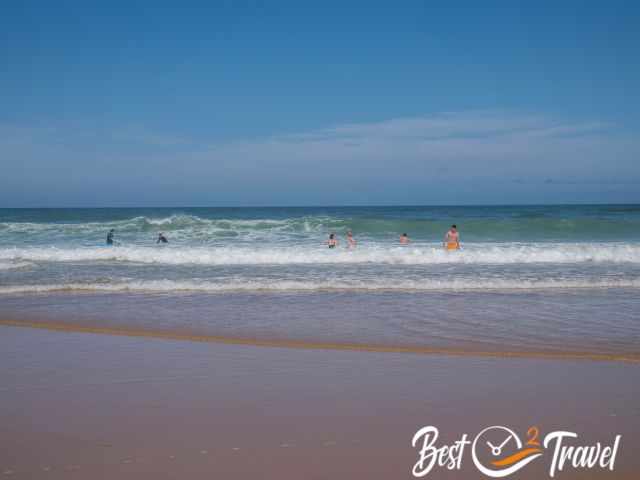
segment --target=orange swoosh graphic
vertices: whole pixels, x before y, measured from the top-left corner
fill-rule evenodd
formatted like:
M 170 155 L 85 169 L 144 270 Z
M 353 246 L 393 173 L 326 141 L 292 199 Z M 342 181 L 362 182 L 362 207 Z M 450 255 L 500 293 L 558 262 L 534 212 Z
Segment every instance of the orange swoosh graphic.
M 508 466 L 524 458 L 536 453 L 542 452 L 542 450 L 538 448 L 528 448 L 514 454 L 501 460 L 493 462 L 491 463 L 495 466 L 500 467 Z

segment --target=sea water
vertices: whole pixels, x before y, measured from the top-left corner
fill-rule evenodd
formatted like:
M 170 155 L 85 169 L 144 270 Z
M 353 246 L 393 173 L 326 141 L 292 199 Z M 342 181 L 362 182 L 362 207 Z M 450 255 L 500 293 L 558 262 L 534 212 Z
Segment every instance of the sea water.
M 82 310 L 88 319 L 97 311 L 117 312 L 123 323 L 161 324 L 200 329 L 217 333 L 393 343 L 473 342 L 508 343 L 512 346 L 535 344 L 539 349 L 576 343 L 576 348 L 639 350 L 640 284 L 640 205 L 570 206 L 209 208 L 0 209 L 0 304 L 13 311 L 68 316 Z M 443 236 L 452 223 L 458 225 L 463 249 L 447 253 L 442 247 Z M 358 245 L 349 250 L 344 234 L 352 230 Z M 335 233 L 340 243 L 334 250 L 325 244 L 330 233 Z M 108 230 L 115 230 L 116 245 L 106 245 Z M 407 233 L 412 243 L 405 246 L 399 243 L 399 235 Z M 156 244 L 158 233 L 163 231 L 170 243 Z M 175 320 L 175 312 L 190 312 L 186 320 Z M 217 320 L 202 321 L 212 311 Z

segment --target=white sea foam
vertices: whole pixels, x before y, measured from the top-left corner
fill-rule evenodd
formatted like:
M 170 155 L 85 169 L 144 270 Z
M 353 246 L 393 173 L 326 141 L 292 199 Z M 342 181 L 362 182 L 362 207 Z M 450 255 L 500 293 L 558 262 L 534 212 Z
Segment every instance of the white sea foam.
M 5 270 L 15 270 L 29 268 L 33 266 L 33 263 L 29 262 L 19 261 L 0 261 L 0 271 Z
M 627 288 L 636 289 L 640 288 L 640 279 L 587 279 L 581 280 L 553 279 L 522 281 L 515 282 L 511 280 L 493 279 L 463 279 L 400 281 L 362 280 L 349 279 L 329 284 L 325 281 L 277 281 L 265 280 L 215 282 L 207 281 L 139 280 L 104 283 L 81 283 L 26 285 L 17 285 L 0 287 L 0 294 L 16 294 L 62 292 L 129 292 L 133 293 L 174 292 L 200 292 L 213 293 L 236 292 L 296 292 L 349 291 L 478 291 L 516 291 L 562 289 Z
M 102 222 L 83 222 L 79 223 L 63 222 L 48 222 L 44 223 L 30 222 L 0 222 L 0 232 L 16 234 L 28 234 L 32 235 L 45 234 L 80 234 L 85 235 L 93 233 L 102 234 L 112 228 L 120 232 L 142 232 L 161 228 L 170 231 L 203 231 L 214 233 L 218 231 L 283 230 L 317 231 L 327 224 L 341 223 L 342 221 L 328 217 L 311 217 L 280 219 L 211 219 L 203 218 L 193 215 L 175 214 L 167 217 L 155 218 L 139 216 L 121 220 L 114 220 Z
M 388 264 L 411 265 L 446 264 L 521 264 L 544 263 L 562 264 L 599 263 L 640 264 L 640 244 L 591 243 L 511 244 L 467 244 L 463 251 L 445 252 L 440 246 L 430 245 L 403 247 L 386 247 L 379 245 L 361 246 L 352 251 L 342 248 L 332 250 L 318 246 L 248 247 L 184 247 L 180 246 L 156 247 L 102 247 L 68 248 L 46 247 L 0 248 L 0 262 L 119 262 L 173 265 L 283 265 L 310 264 Z

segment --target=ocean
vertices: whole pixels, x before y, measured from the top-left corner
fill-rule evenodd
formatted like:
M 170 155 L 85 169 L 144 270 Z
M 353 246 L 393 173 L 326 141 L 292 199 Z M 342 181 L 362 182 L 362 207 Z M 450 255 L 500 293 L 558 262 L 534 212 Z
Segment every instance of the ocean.
M 184 208 L 0 209 L 0 306 L 0 314 L 87 322 L 139 328 L 176 330 L 221 335 L 384 344 L 454 346 L 471 349 L 516 349 L 638 353 L 640 344 L 640 205 L 584 205 L 568 206 Z M 449 253 L 441 247 L 444 234 L 452 223 L 458 225 L 463 249 Z M 345 233 L 351 229 L 358 243 L 355 249 L 346 248 Z M 340 243 L 334 250 L 325 246 L 329 233 L 335 233 Z M 105 245 L 108 230 L 114 229 L 116 245 Z M 407 233 L 412 242 L 407 246 L 398 244 L 401 233 Z M 156 244 L 159 231 L 169 239 L 169 244 Z

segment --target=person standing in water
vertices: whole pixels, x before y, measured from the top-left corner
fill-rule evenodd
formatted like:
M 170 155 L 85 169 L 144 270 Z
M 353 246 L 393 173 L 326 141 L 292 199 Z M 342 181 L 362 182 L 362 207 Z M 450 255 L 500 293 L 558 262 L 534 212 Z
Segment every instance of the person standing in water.
M 444 246 L 446 250 L 456 250 L 460 249 L 459 232 L 457 231 L 457 227 L 454 223 L 451 227 L 446 234 L 444 240 Z
M 114 243 L 114 235 L 115 231 L 114 229 L 110 229 L 107 235 L 106 242 L 107 245 L 113 245 Z
M 356 247 L 356 241 L 353 237 L 352 231 L 350 229 L 347 233 L 347 248 L 351 249 Z
M 410 242 L 407 233 L 403 233 L 400 237 L 399 241 L 401 245 L 408 245 Z
M 335 233 L 331 233 L 327 242 L 328 248 L 334 248 L 338 245 L 338 241 L 335 237 Z
M 160 232 L 158 236 L 157 242 L 155 243 L 161 243 L 165 244 L 168 243 L 168 239 L 164 236 L 163 232 Z

